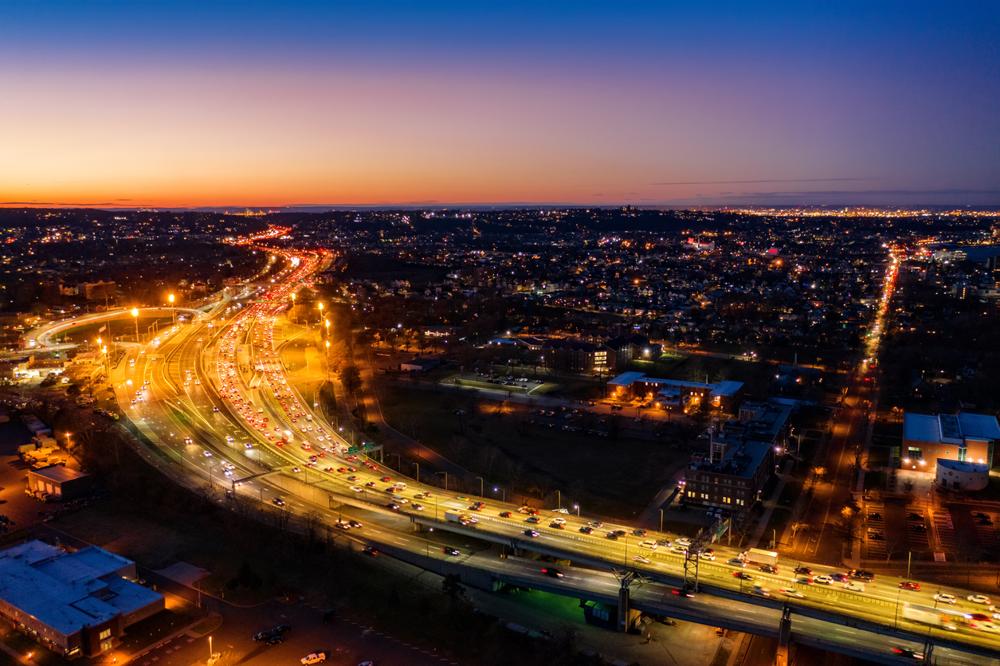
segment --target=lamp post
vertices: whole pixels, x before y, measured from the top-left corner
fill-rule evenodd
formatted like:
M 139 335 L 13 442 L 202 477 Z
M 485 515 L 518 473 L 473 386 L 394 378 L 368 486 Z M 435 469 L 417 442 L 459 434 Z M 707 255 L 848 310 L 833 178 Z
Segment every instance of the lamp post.
M 139 342 L 139 333 L 138 324 L 139 310 L 136 306 L 131 309 L 131 316 L 133 317 L 135 326 L 135 339 L 137 345 Z
M 496 486 L 493 488 L 493 492 L 496 493 L 498 492 L 501 493 L 502 502 L 506 503 L 505 494 L 505 488 L 504 488 Z
M 173 309 L 175 302 L 176 298 L 174 292 L 169 292 L 167 299 L 172 311 L 172 325 L 176 325 L 176 313 Z
M 319 302 L 317 306 L 319 311 L 319 315 L 322 320 L 323 315 L 324 305 L 324 303 L 323 302 Z
M 329 318 L 325 318 L 324 321 L 325 334 L 328 339 L 329 336 L 330 322 Z
M 480 484 L 480 496 L 484 497 L 485 496 L 484 489 L 484 481 L 483 477 L 480 476 L 474 477 L 479 480 Z
M 578 503 L 574 503 L 573 506 L 573 507 L 575 510 L 578 517 L 580 516 L 580 506 Z
M 414 467 L 415 465 L 416 471 L 415 479 L 418 484 L 420 481 L 420 469 L 419 462 L 413 462 Z

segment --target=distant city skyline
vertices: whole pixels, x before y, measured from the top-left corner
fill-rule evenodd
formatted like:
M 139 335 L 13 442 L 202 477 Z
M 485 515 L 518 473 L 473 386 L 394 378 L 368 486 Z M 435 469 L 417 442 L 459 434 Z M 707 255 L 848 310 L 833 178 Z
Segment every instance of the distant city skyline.
M 10 2 L 0 6 L 0 80 L 6 103 L 0 107 L 0 206 L 197 207 L 620 205 L 678 207 L 751 205 L 1000 206 L 1000 76 L 1000 58 L 995 39 L 1000 9 L 995 3 L 847 2 L 829 6 L 776 2 L 752 9 L 729 3 L 535 3 L 379 2 L 343 5 L 316 2 L 213 4 L 193 2 L 79 4 Z

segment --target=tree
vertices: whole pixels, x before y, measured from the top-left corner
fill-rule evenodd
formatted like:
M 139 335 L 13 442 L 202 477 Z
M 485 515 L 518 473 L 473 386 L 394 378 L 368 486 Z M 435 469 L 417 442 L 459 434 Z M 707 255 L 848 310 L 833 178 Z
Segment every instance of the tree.
M 357 366 L 352 364 L 348 364 L 343 367 L 340 372 L 340 380 L 346 392 L 352 395 L 356 394 L 361 387 L 361 377 L 360 372 Z

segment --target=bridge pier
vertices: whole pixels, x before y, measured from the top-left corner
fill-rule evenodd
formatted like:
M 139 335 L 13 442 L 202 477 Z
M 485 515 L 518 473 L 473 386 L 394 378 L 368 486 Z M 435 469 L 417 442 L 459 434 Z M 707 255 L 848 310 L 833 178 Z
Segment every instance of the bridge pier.
M 616 574 L 620 584 L 617 608 L 617 629 L 621 632 L 627 632 L 634 628 L 638 622 L 641 614 L 637 611 L 631 609 L 630 600 L 630 589 L 631 585 L 636 579 L 636 575 L 634 571 L 628 571 L 621 574 Z
M 789 662 L 789 648 L 791 640 L 791 609 L 787 605 L 783 607 L 782 614 L 779 625 L 778 644 L 774 662 L 775 666 L 788 666 Z

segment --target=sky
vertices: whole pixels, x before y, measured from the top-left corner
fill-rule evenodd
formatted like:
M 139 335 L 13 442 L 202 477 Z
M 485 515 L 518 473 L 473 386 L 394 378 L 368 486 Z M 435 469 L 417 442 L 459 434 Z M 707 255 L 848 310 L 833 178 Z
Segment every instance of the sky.
M 0 205 L 77 205 L 139 207 L 539 203 L 672 206 L 757 204 L 1000 205 L 1000 3 L 899 1 L 779 2 L 488 1 L 340 2 L 6 0 L 0 4 Z

